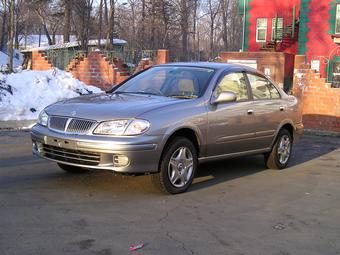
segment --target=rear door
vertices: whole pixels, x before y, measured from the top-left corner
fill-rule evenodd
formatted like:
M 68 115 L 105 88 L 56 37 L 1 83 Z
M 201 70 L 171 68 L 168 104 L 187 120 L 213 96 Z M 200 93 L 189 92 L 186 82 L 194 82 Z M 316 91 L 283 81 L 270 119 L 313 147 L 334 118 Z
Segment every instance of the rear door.
M 227 73 L 222 76 L 214 90 L 214 96 L 217 96 L 219 93 L 229 91 L 234 92 L 237 96 L 237 102 L 223 103 L 215 105 L 209 105 L 208 119 L 209 119 L 207 150 L 209 156 L 215 156 L 252 150 L 254 146 L 247 142 L 255 137 L 255 132 L 253 129 L 253 119 L 252 112 L 248 110 L 251 109 L 252 105 L 250 89 L 247 83 L 247 78 L 243 72 L 234 72 L 230 73 Z
M 255 149 L 259 149 L 268 148 L 271 144 L 274 138 L 275 133 L 279 126 L 281 122 L 285 117 L 286 113 L 286 107 L 285 103 L 276 87 L 266 77 L 256 73 L 247 73 L 247 77 L 250 85 L 253 102 L 251 110 L 253 113 L 254 120 L 253 125 L 254 130 L 256 133 L 256 139 L 254 139 L 254 145 Z

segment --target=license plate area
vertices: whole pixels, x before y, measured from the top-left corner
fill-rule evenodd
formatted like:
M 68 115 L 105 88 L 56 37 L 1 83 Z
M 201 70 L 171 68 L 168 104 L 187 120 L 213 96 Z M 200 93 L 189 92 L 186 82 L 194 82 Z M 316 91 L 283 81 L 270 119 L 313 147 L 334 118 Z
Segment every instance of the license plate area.
M 48 146 L 49 145 L 61 148 L 70 149 L 76 150 L 77 149 L 76 142 L 64 139 L 57 138 L 51 137 L 46 137 L 45 142 Z

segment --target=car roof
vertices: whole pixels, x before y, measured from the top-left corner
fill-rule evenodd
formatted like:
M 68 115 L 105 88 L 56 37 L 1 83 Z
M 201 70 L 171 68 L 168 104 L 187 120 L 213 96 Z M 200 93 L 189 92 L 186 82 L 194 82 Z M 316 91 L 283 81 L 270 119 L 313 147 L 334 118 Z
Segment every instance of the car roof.
M 171 62 L 173 63 L 169 63 L 158 65 L 161 66 L 175 66 L 190 67 L 209 68 L 217 70 L 222 70 L 229 71 L 227 70 L 240 71 L 246 71 L 259 73 L 256 69 L 244 65 L 234 64 L 225 63 L 213 62 Z

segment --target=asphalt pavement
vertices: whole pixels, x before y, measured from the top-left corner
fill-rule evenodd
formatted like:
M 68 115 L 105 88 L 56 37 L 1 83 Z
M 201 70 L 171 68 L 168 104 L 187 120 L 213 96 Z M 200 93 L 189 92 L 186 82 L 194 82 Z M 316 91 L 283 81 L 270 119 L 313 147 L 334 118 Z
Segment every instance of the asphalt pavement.
M 164 195 L 152 186 L 149 176 L 130 177 L 116 176 L 109 172 L 95 171 L 82 175 L 68 174 L 60 170 L 56 164 L 40 159 L 34 158 L 31 154 L 31 145 L 28 132 L 0 132 L 0 254 L 83 254 L 109 255 L 114 254 L 132 254 L 129 250 L 130 245 L 143 242 L 145 246 L 133 254 L 173 255 L 192 254 L 252 254 L 274 254 L 281 255 L 296 254 L 340 254 L 340 138 L 305 135 L 295 147 L 289 168 L 284 170 L 267 170 L 264 165 L 262 155 L 202 164 L 192 187 L 187 193 L 176 195 Z

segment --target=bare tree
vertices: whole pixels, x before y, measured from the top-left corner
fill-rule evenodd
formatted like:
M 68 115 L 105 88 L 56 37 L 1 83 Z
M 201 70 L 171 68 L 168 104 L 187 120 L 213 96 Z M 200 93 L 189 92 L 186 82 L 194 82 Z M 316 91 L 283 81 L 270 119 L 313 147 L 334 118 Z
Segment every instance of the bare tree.
M 222 35 L 224 46 L 224 50 L 228 50 L 228 24 L 229 8 L 230 0 L 221 0 L 221 4 L 222 22 Z
M 207 1 L 209 17 L 210 21 L 210 57 L 214 57 L 215 51 L 214 43 L 215 31 L 215 25 L 216 19 L 220 9 L 221 3 L 219 0 L 209 0 Z
M 1 29 L 0 46 L 0 50 L 4 50 L 6 46 L 8 33 L 8 1 L 6 0 L 2 0 L 2 22 Z
M 9 37 L 9 56 L 10 60 L 9 65 L 9 71 L 12 72 L 13 72 L 13 48 L 14 32 L 15 24 L 14 26 L 15 18 L 14 20 L 15 10 L 15 5 L 14 0 L 10 0 L 10 20 Z
M 116 1 L 114 0 L 110 0 L 110 6 L 109 15 L 108 20 L 109 18 L 107 32 L 107 37 L 106 48 L 109 49 L 112 47 L 114 37 L 115 21 L 115 7 Z
M 72 4 L 72 0 L 63 0 L 64 14 L 63 38 L 63 42 L 65 43 L 70 41 L 71 20 Z
M 103 0 L 100 0 L 99 8 L 98 13 L 99 18 L 98 27 L 99 32 L 98 33 L 98 48 L 100 48 L 101 44 L 102 34 L 103 18 Z
M 93 0 L 78 0 L 73 3 L 75 13 L 74 18 L 74 22 L 75 31 L 77 31 L 77 38 L 80 43 L 81 48 L 85 51 L 89 50 L 88 49 L 89 34 L 90 26 L 91 14 L 93 2 Z
M 189 21 L 190 11 L 188 3 L 188 0 L 180 0 L 180 13 L 179 11 L 180 17 L 180 22 L 181 34 L 182 40 L 181 38 L 182 53 L 180 58 L 183 62 L 184 61 L 188 60 L 188 45 L 189 25 Z
M 105 0 L 14 0 L 14 46 L 18 48 L 21 38 L 30 34 L 41 34 L 41 29 L 45 35 L 49 44 L 56 43 L 57 35 L 62 34 L 65 42 L 70 41 L 71 33 L 76 36 L 82 49 L 88 51 L 88 40 L 97 39 L 100 47 L 102 37 L 107 37 L 107 49 L 113 49 L 114 38 L 119 37 L 128 41 L 128 47 L 134 52 L 147 49 L 155 50 L 161 48 L 169 49 L 173 60 L 195 60 L 200 59 L 205 60 L 215 57 L 219 51 L 238 50 L 241 44 L 242 17 L 238 12 L 238 0 L 233 0 Z M 8 45 L 10 22 L 10 4 L 12 0 L 0 0 L 0 19 L 1 25 L 0 48 L 4 49 Z
M 44 31 L 49 45 L 52 45 L 53 43 L 48 28 L 48 21 L 47 23 L 48 11 L 47 13 L 48 8 L 49 0 L 32 0 L 31 3 L 31 7 L 33 7 L 37 16 L 38 16 L 40 20 Z

